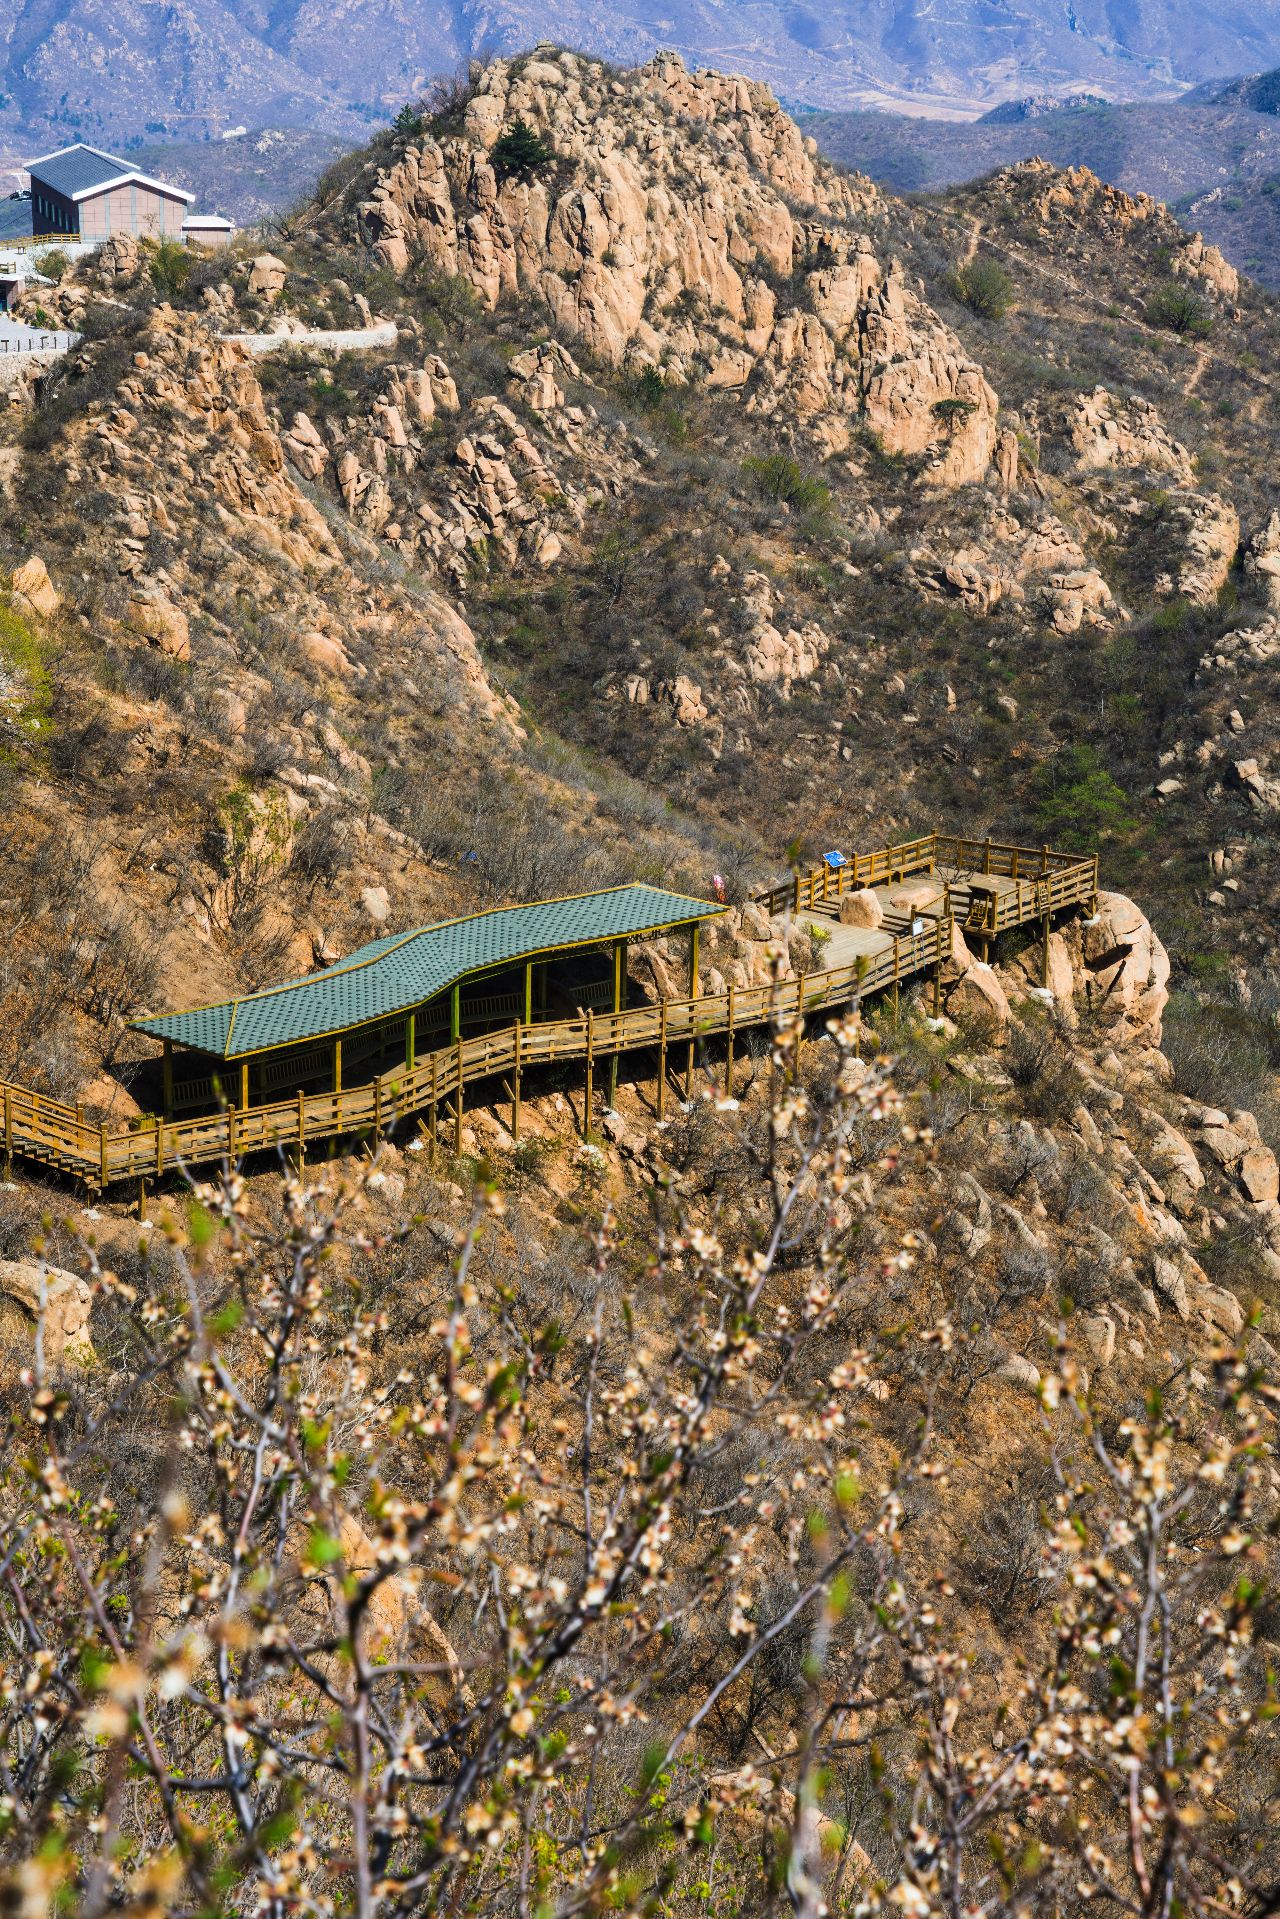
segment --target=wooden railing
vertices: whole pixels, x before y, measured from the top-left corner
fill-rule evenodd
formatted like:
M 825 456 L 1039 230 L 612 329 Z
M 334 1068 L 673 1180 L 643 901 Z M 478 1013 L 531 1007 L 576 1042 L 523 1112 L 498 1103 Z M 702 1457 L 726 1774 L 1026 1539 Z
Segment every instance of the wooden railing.
M 752 897 L 769 915 L 788 910 L 798 913 L 836 906 L 846 892 L 897 883 L 914 875 L 945 869 L 949 874 L 998 877 L 1027 882 L 1049 875 L 1054 880 L 1054 911 L 1093 896 L 1097 890 L 1097 857 L 1003 843 L 934 833 L 908 842 L 849 858 L 843 866 L 831 869 L 824 861 Z M 1034 908 L 1000 920 L 1000 929 L 1035 915 Z
M 4 1156 L 21 1155 L 78 1178 L 99 1191 L 120 1180 L 157 1178 L 167 1171 L 259 1152 L 299 1149 L 319 1140 L 381 1134 L 415 1115 L 428 1114 L 433 1131 L 441 1105 L 452 1106 L 457 1130 L 466 1086 L 506 1075 L 518 1117 L 521 1073 L 528 1068 L 585 1060 L 589 1080 L 595 1065 L 644 1048 L 658 1051 L 660 1088 L 665 1086 L 668 1050 L 722 1035 L 731 1043 L 741 1030 L 841 1006 L 894 989 L 907 979 L 941 966 L 951 949 L 953 916 L 947 910 L 886 923 L 884 949 L 850 964 L 786 980 L 626 1009 L 505 1028 L 453 1042 L 360 1086 L 179 1119 L 151 1118 L 121 1133 L 87 1123 L 78 1109 L 2 1081 Z M 763 907 L 776 899 L 815 911 L 854 886 L 885 883 L 943 863 L 954 868 L 953 850 L 970 856 L 975 845 L 989 867 L 968 859 L 969 869 L 1014 877 L 1014 864 L 1038 866 L 997 898 L 993 932 L 1091 900 L 1097 893 L 1096 861 L 933 836 L 849 861 L 843 888 L 825 866 L 756 897 Z

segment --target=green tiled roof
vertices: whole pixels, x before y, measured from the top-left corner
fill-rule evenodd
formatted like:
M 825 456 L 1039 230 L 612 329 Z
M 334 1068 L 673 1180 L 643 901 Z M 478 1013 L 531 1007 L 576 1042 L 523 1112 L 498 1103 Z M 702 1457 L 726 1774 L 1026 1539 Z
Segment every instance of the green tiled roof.
M 639 883 L 571 898 L 504 908 L 370 941 L 333 967 L 252 995 L 186 1011 L 142 1018 L 131 1023 L 136 1030 L 230 1060 L 344 1031 L 422 1005 L 469 975 L 543 953 L 647 934 L 719 915 L 724 907 Z

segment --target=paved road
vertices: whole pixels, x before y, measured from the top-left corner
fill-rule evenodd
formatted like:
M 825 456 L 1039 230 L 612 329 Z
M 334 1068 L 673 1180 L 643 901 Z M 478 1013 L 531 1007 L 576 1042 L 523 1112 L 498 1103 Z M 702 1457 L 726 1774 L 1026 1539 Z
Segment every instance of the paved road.
M 82 338 L 77 332 L 38 328 L 0 317 L 0 355 L 13 354 L 24 355 L 65 353 Z
M 369 328 L 340 330 L 310 329 L 297 333 L 237 333 L 221 336 L 244 346 L 250 353 L 259 354 L 302 346 L 316 346 L 338 351 L 393 345 L 397 337 L 397 325 L 393 322 L 386 322 Z

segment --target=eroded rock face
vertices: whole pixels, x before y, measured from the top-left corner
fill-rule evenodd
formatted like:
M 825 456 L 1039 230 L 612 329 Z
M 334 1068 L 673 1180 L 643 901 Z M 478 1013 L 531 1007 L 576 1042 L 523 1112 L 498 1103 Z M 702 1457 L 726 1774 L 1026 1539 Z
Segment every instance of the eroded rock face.
M 93 1294 L 88 1284 L 76 1275 L 55 1266 L 42 1267 L 34 1261 L 0 1260 L 0 1293 L 18 1303 L 34 1320 L 41 1311 L 41 1291 L 44 1295 L 44 1346 L 46 1362 L 55 1365 L 65 1358 L 90 1358 L 94 1355 L 88 1327 Z
M 1162 1015 L 1168 1000 L 1169 957 L 1149 921 L 1133 901 L 1118 893 L 1100 892 L 1096 919 L 1082 928 L 1083 991 L 1091 1007 L 1112 1025 L 1114 1038 L 1128 1044 L 1159 1047 Z
M 1135 393 L 1119 400 L 1101 385 L 1090 395 L 1078 397 L 1067 417 L 1068 436 L 1082 468 L 1138 468 L 1169 474 L 1189 484 L 1193 471 L 1190 451 L 1168 433 L 1154 404 Z
M 1248 544 L 1244 559 L 1245 572 L 1261 581 L 1265 587 L 1269 603 L 1273 611 L 1280 612 L 1280 509 L 1272 512 L 1267 522 L 1254 533 Z
M 39 555 L 32 555 L 14 570 L 11 579 L 11 586 L 14 597 L 21 604 L 42 617 L 50 617 L 57 612 L 63 601 L 51 581 L 44 561 Z
M 252 359 L 238 343 L 213 337 L 198 317 L 155 308 L 136 342 L 133 364 L 109 401 L 91 402 L 68 433 L 66 460 L 81 487 L 108 503 L 103 519 L 110 561 L 127 586 L 123 631 L 181 658 L 201 659 L 206 633 L 223 639 L 221 595 L 234 587 L 287 621 L 297 654 L 345 678 L 388 669 L 392 661 L 450 684 L 479 719 L 512 723 L 513 707 L 490 686 L 467 622 L 434 591 L 408 597 L 391 584 L 370 593 L 350 566 L 327 521 L 294 475 L 323 471 L 331 450 L 312 420 L 298 413 L 282 433 L 268 414 Z M 429 361 L 421 370 L 435 408 L 457 396 L 446 369 Z M 147 537 L 155 530 L 175 537 L 168 565 L 150 572 Z M 379 411 L 381 444 L 395 454 L 394 397 Z M 334 605 L 358 608 L 335 633 Z M 400 420 L 412 416 L 412 400 L 406 397 Z M 192 520 L 192 498 L 200 500 L 200 518 Z
M 1169 511 L 1178 526 L 1183 549 L 1176 582 L 1178 593 L 1198 605 L 1213 604 L 1229 576 L 1240 544 L 1240 523 L 1237 508 L 1217 494 L 1186 491 L 1174 497 Z
M 1239 274 L 1216 246 L 1206 244 L 1198 232 L 1173 259 L 1173 271 L 1177 276 L 1198 281 L 1226 302 L 1234 302 L 1239 296 Z
M 705 72 L 690 74 L 676 56 L 664 53 L 632 73 L 613 75 L 573 54 L 541 51 L 531 59 L 493 62 L 478 84 L 461 137 L 412 147 L 384 174 L 356 214 L 361 234 L 397 273 L 423 253 L 438 271 L 465 279 L 489 308 L 514 294 L 541 300 L 560 329 L 610 365 L 659 366 L 665 379 L 743 390 L 749 409 L 799 422 L 819 452 L 831 454 L 849 445 L 851 419 L 863 420 L 889 452 L 922 458 L 929 482 L 949 487 L 982 480 L 997 448 L 996 395 L 958 341 L 854 226 L 880 204 L 875 187 L 827 167 L 763 85 Z M 518 118 L 535 128 L 555 152 L 557 168 L 500 181 L 488 157 L 503 128 Z M 769 282 L 776 275 L 791 281 L 796 296 L 782 307 Z M 555 374 L 541 368 L 536 391 L 554 405 Z

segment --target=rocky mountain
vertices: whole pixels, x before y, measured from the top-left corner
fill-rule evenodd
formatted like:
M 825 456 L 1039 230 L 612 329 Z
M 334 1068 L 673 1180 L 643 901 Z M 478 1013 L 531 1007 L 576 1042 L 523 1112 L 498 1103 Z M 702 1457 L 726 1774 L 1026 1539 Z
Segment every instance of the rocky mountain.
M 830 165 L 759 84 L 691 73 L 672 55 L 623 76 L 570 54 L 493 63 L 438 123 L 403 128 L 333 169 L 275 257 L 212 259 L 176 279 L 123 246 L 25 301 L 30 316 L 76 325 L 86 345 L 31 389 L 14 361 L 7 461 L 11 563 L 38 547 L 62 604 L 56 742 L 106 862 L 132 858 L 109 822 L 141 773 L 175 797 L 154 821 L 143 889 L 175 934 L 153 953 L 165 995 L 267 975 L 286 941 L 297 964 L 356 933 L 364 890 L 385 888 L 397 918 L 425 915 L 435 855 L 465 894 L 458 853 L 475 853 L 500 891 L 566 891 L 564 867 L 659 863 L 694 878 L 711 833 L 721 868 L 756 866 L 780 839 L 892 835 L 912 819 L 960 811 L 1038 837 L 1088 800 L 1124 874 L 1138 854 L 1141 794 L 1165 782 L 1160 828 L 1186 847 L 1184 962 L 1238 938 L 1241 963 L 1269 950 L 1264 921 L 1213 905 L 1202 840 L 1233 861 L 1245 791 L 1230 769 L 1253 754 L 1267 779 L 1263 731 L 1204 746 L 1190 733 L 1209 630 L 1265 631 L 1271 500 L 1265 377 L 1271 305 L 1155 203 L 1037 163 L 1014 168 L 935 207 L 909 207 Z M 219 807 L 243 785 L 315 850 L 244 902 L 233 926 L 219 890 Z M 444 719 L 510 768 L 512 811 L 484 821 L 439 729 Z M 290 331 L 356 326 L 390 318 L 396 343 L 339 353 L 289 341 Z M 526 838 L 513 794 L 532 778 L 565 830 Z M 675 804 L 648 840 L 630 828 L 655 791 Z M 233 336 L 277 328 L 277 351 L 247 360 Z M 1082 661 L 1103 678 L 1096 710 L 1076 697 Z M 596 822 L 590 858 L 577 833 L 584 781 Z M 546 729 L 571 741 L 572 776 L 546 744 Z M 429 798 L 410 770 L 436 768 Z
M 1280 1326 L 1279 535 L 1273 365 L 1280 304 L 1154 199 L 1036 159 L 910 203 L 834 163 L 763 85 L 660 56 L 626 70 L 547 46 L 502 60 L 334 164 L 273 240 L 202 257 L 119 239 L 21 295 L 23 316 L 82 336 L 65 357 L 0 356 L 0 1073 L 116 1126 L 138 1124 L 152 1046 L 126 1027 L 146 1006 L 202 1004 L 333 963 L 368 938 L 485 906 L 644 878 L 729 900 L 701 955 L 711 991 L 812 973 L 824 929 L 750 896 L 813 854 L 891 844 L 934 826 L 1099 854 L 1099 901 L 1039 938 L 953 939 L 937 978 L 838 1018 L 696 1049 L 691 1093 L 659 1118 L 643 1058 L 602 1115 L 564 1062 L 526 1075 L 521 1138 L 501 1084 L 445 1137 L 340 1142 L 293 1174 L 262 1154 L 197 1196 L 163 1183 L 141 1228 L 119 1188 L 89 1202 L 15 1158 L 0 1192 L 5 1485 L 23 1542 L 0 1600 L 12 1648 L 13 1823 L 0 1837 L 0 1882 L 26 1910 L 75 1895 L 176 1916 L 222 1901 L 349 1905 L 354 1862 L 364 1911 L 533 1908 L 704 1911 L 711 1877 L 740 1910 L 908 1912 L 966 1909 L 1076 1913 L 1080 1886 L 1145 1910 L 1137 1875 L 1167 1856 L 1188 1915 L 1264 1908 L 1270 1863 L 1275 1472 L 1270 1428 Z M 1208 1716 L 1194 1782 L 1169 1773 L 1158 1688 Z M 975 1781 L 992 1782 L 995 1825 L 935 1848 L 933 1797 L 971 1818 Z M 635 996 L 672 991 L 678 954 L 658 940 L 630 953 Z M 1130 1555 L 1157 1489 L 1177 1504 L 1151 1554 Z M 1149 1671 L 1130 1642 L 1159 1613 L 1166 1651 Z M 163 1819 L 194 1782 L 202 1823 Z M 791 1624 L 819 1596 L 820 1646 Z

